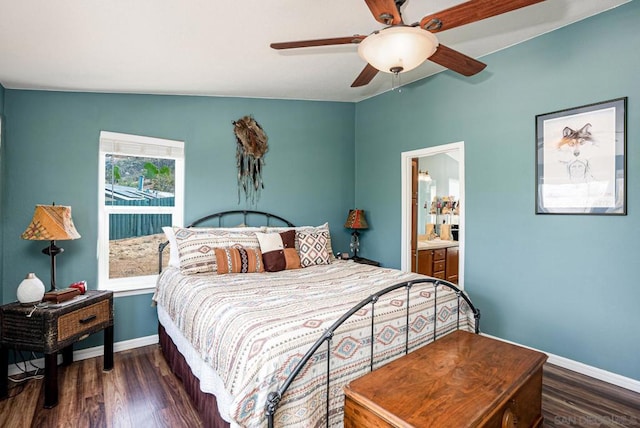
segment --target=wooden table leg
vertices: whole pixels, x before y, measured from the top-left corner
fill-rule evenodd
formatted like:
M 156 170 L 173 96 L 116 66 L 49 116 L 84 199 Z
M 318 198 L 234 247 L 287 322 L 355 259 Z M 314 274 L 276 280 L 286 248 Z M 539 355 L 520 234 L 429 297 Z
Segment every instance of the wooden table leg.
M 8 395 L 8 349 L 0 347 L 0 399 L 5 399 Z
M 45 354 L 45 390 L 44 407 L 48 409 L 55 407 L 58 403 L 58 380 L 57 351 L 49 354 Z
M 65 366 L 69 366 L 73 361 L 73 344 L 71 344 L 61 350 L 62 356 L 62 365 Z
M 103 371 L 109 371 L 113 369 L 113 357 L 114 335 L 114 329 L 113 325 L 105 328 L 104 331 L 104 366 Z

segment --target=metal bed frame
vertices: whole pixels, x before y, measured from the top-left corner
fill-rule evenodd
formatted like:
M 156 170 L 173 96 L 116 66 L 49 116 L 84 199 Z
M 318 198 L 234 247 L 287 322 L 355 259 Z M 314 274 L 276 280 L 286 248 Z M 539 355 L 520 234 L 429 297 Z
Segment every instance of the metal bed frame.
M 289 387 L 307 363 L 324 343 L 327 343 L 326 354 L 326 381 L 325 385 L 326 401 L 326 426 L 329 427 L 329 405 L 331 344 L 335 331 L 361 309 L 367 305 L 371 304 L 370 348 L 369 371 L 373 371 L 375 357 L 374 348 L 375 323 L 374 319 L 375 313 L 375 305 L 381 297 L 389 293 L 402 288 L 406 289 L 407 306 L 406 304 L 405 345 L 404 354 L 409 354 L 409 339 L 410 295 L 411 288 L 417 285 L 427 285 L 432 287 L 434 294 L 433 341 L 437 340 L 437 313 L 438 303 L 437 294 L 439 286 L 446 286 L 455 292 L 457 296 L 457 320 L 456 329 L 460 329 L 460 308 L 461 298 L 465 301 L 474 315 L 475 324 L 474 328 L 476 335 L 479 331 L 480 311 L 473 305 L 468 296 L 453 284 L 443 280 L 432 278 L 426 278 L 401 283 L 390 286 L 374 294 L 363 300 L 343 315 L 327 329 L 324 333 L 309 349 L 277 391 L 273 391 L 268 394 L 265 410 L 269 428 L 273 428 L 275 413 L 282 398 Z
M 327 329 L 319 339 L 311 346 L 280 387 L 275 391 L 269 393 L 264 408 L 269 428 L 274 428 L 274 417 L 282 398 L 290 386 L 322 345 L 326 343 L 326 374 L 325 390 L 326 398 L 326 426 L 329 427 L 329 406 L 331 347 L 333 337 L 337 329 L 350 319 L 354 314 L 367 305 L 371 305 L 370 346 L 369 371 L 373 371 L 375 360 L 374 346 L 375 326 L 375 307 L 381 297 L 400 289 L 405 288 L 407 301 L 405 319 L 405 334 L 404 355 L 409 353 L 410 290 L 415 286 L 430 287 L 434 294 L 433 340 L 437 340 L 437 325 L 438 291 L 439 287 L 445 287 L 451 289 L 457 296 L 457 318 L 456 329 L 460 329 L 460 305 L 462 300 L 467 304 L 474 317 L 474 329 L 476 334 L 480 332 L 480 311 L 473 304 L 467 295 L 455 285 L 447 281 L 434 278 L 425 278 L 403 282 L 390 286 L 371 295 L 360 302 L 344 314 Z M 231 215 L 242 215 L 243 223 L 247 224 L 247 217 L 255 215 L 264 216 L 267 220 L 265 225 L 270 226 L 271 218 L 283 223 L 288 227 L 296 227 L 291 222 L 279 216 L 265 212 L 250 210 L 233 210 L 213 214 L 200 218 L 191 223 L 186 227 L 194 227 L 210 221 L 217 219 L 218 227 L 222 227 L 222 218 Z M 169 242 L 167 241 L 159 244 L 159 272 L 162 272 L 162 254 Z

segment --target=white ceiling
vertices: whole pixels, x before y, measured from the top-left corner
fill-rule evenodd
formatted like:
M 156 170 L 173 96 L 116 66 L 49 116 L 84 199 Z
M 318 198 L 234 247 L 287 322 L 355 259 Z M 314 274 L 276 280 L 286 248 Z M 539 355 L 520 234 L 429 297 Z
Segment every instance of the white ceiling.
M 384 27 L 375 21 L 364 0 L 226 0 L 0 0 L 0 81 L 5 88 L 95 92 L 199 95 L 341 101 L 358 101 L 392 89 L 392 75 L 379 73 L 368 86 L 350 89 L 352 82 L 366 64 L 358 57 L 356 45 L 309 48 L 281 51 L 272 50 L 268 44 L 275 42 L 367 34 Z M 443 44 L 477 58 L 620 5 L 631 0 L 548 0 L 541 3 L 496 17 L 440 33 L 438 37 Z M 457 4 L 461 0 L 408 0 L 403 9 L 404 20 L 408 23 L 419 21 L 423 16 Z M 402 75 L 403 84 L 437 73 L 444 69 L 428 61 L 414 70 Z

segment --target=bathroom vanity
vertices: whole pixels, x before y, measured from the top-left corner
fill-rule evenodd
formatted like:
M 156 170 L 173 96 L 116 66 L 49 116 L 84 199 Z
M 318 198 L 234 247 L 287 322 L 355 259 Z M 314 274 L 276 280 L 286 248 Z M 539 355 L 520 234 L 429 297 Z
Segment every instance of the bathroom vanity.
M 431 241 L 423 240 L 418 241 L 416 251 L 412 251 L 412 271 L 437 278 L 446 280 L 455 284 L 459 283 L 458 282 L 459 249 L 457 241 L 442 240 L 436 239 Z

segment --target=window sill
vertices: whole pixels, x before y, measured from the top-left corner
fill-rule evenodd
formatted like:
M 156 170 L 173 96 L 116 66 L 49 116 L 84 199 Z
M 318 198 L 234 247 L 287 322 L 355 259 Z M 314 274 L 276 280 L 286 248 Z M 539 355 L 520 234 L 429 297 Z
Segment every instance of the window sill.
M 149 275 L 149 276 L 129 278 L 125 278 L 100 281 L 98 287 L 99 290 L 110 290 L 114 292 L 114 298 L 154 293 L 156 287 L 156 283 L 158 275 Z
M 122 290 L 118 291 L 114 290 L 114 298 L 124 297 L 145 294 L 151 294 L 155 292 L 155 287 L 151 287 L 147 288 L 144 288 L 132 290 Z

